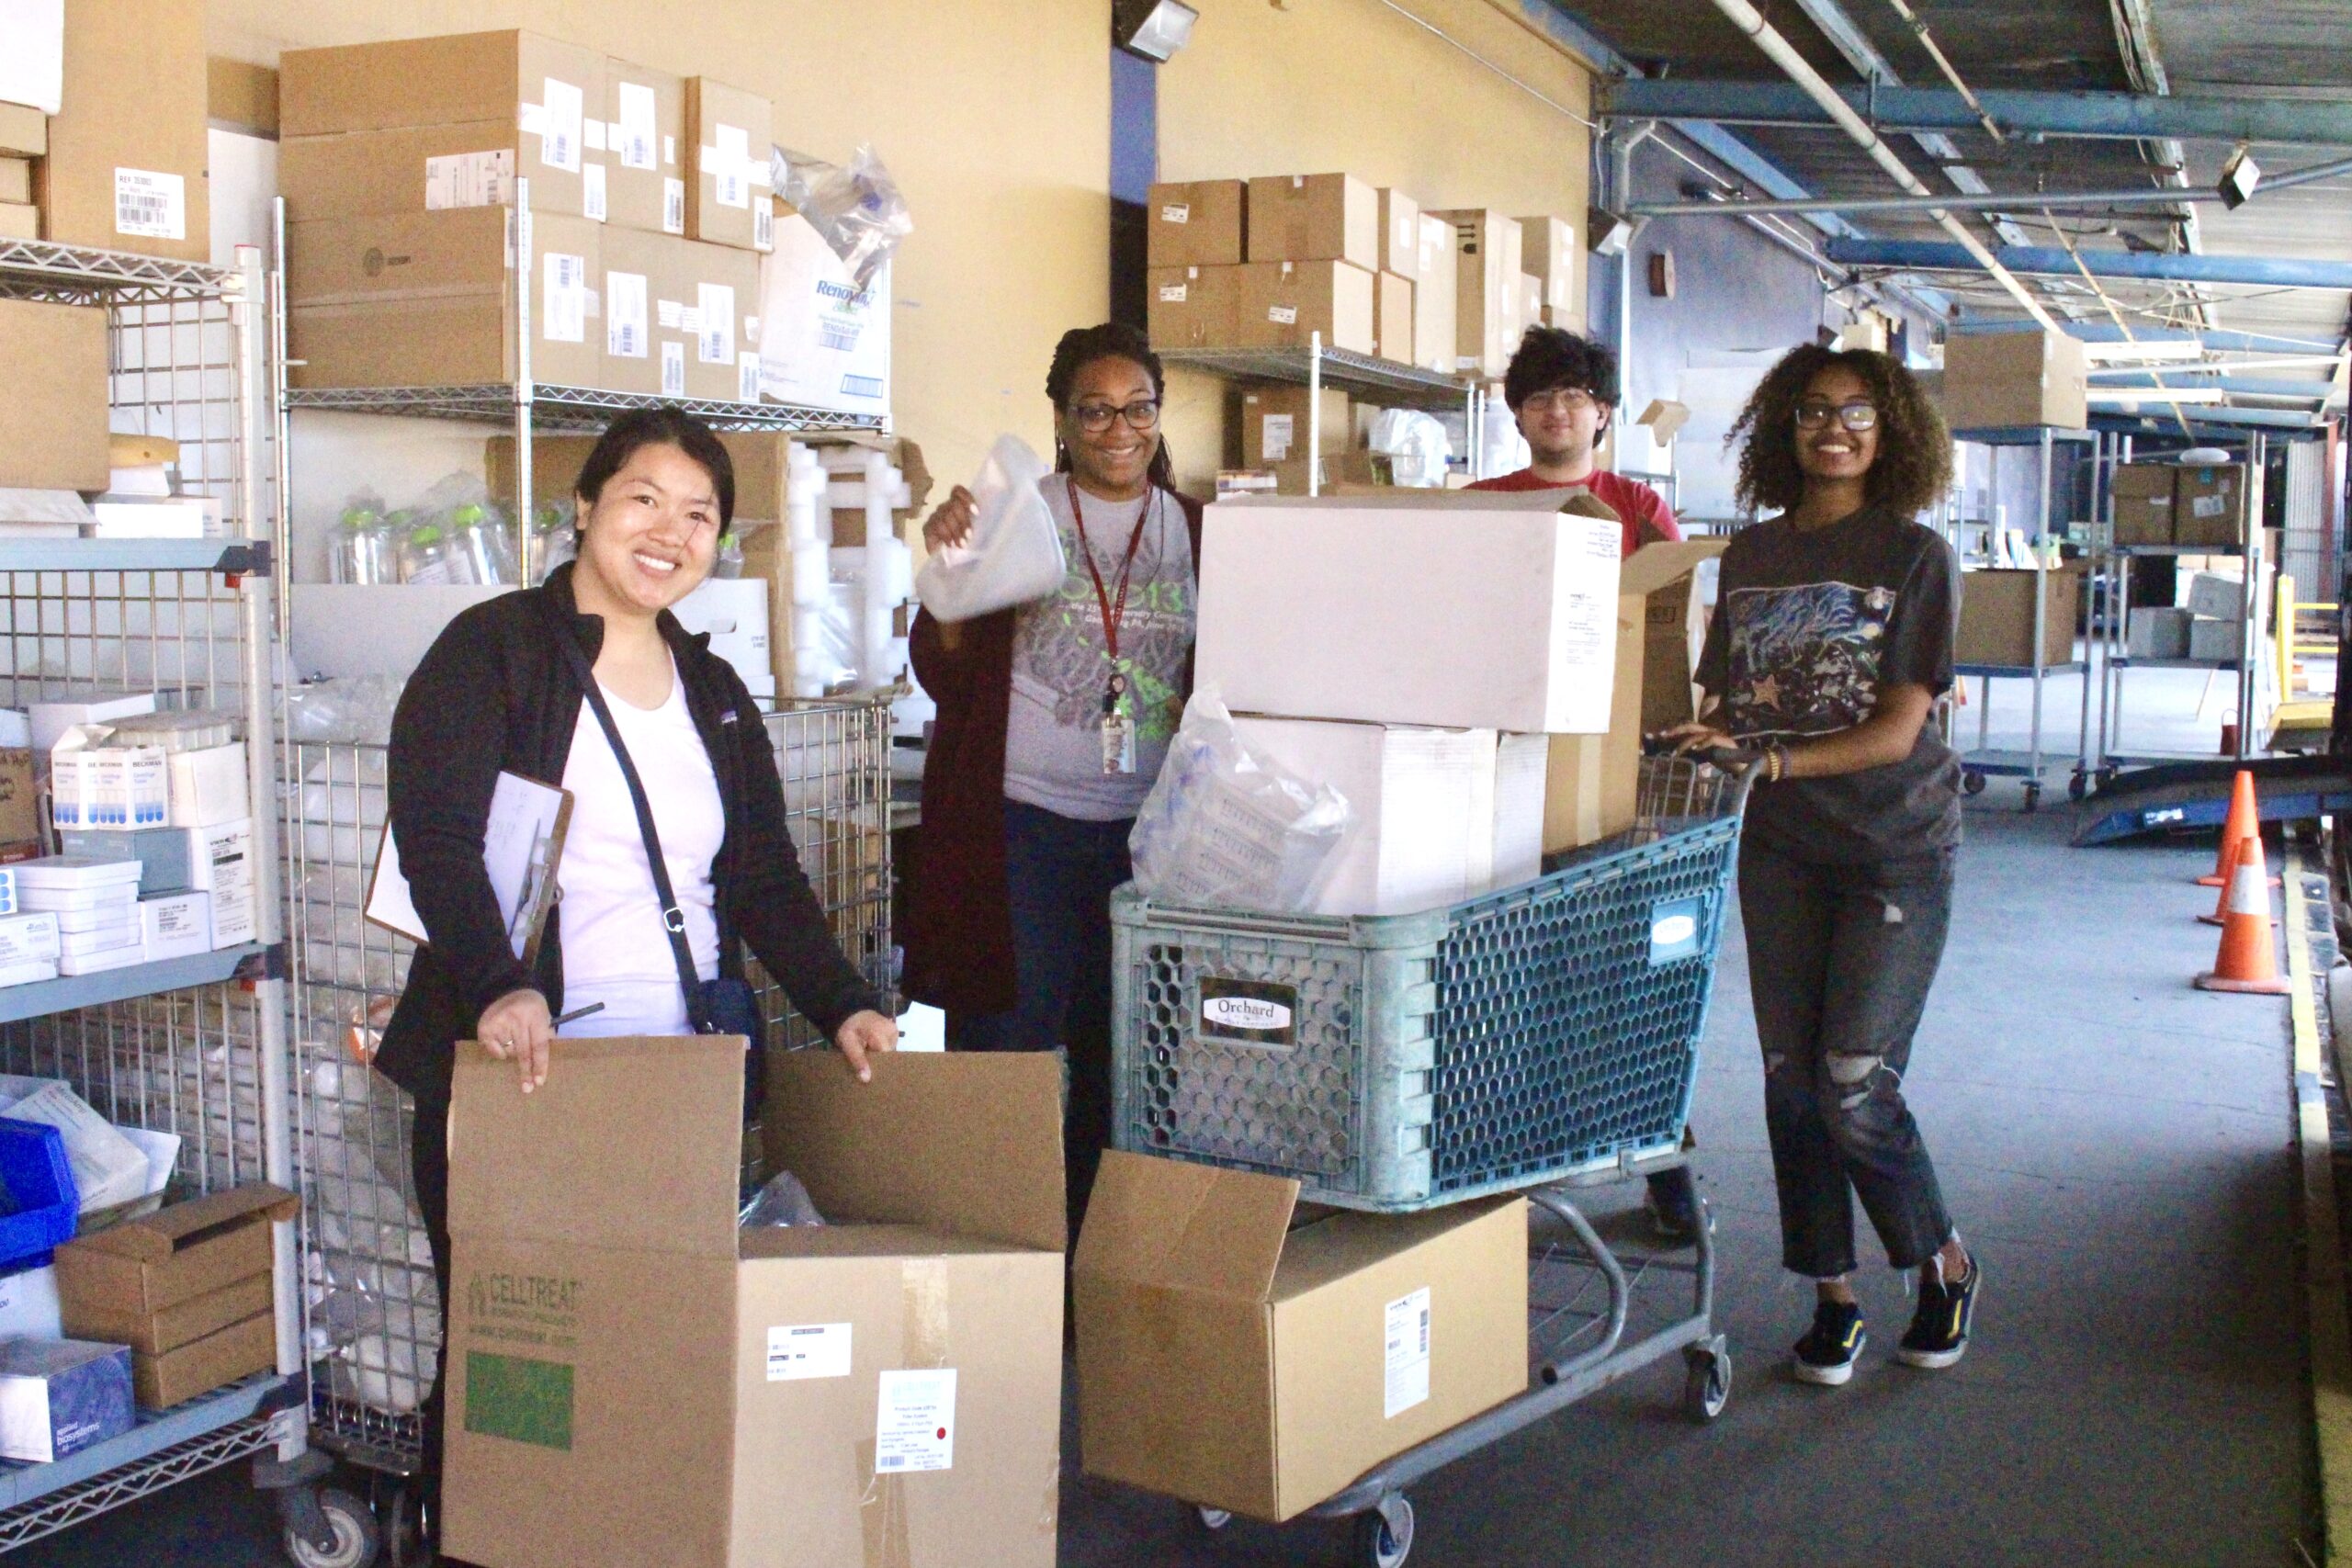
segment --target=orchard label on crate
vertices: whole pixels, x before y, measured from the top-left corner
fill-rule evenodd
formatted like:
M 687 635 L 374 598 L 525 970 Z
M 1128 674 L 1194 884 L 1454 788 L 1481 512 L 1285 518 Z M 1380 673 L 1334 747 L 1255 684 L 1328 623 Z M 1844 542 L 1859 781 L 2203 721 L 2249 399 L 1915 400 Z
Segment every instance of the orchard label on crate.
M 1296 1043 L 1297 989 L 1294 987 L 1264 982 L 1204 976 L 1199 983 L 1199 1029 L 1204 1037 L 1262 1045 L 1291 1046 Z

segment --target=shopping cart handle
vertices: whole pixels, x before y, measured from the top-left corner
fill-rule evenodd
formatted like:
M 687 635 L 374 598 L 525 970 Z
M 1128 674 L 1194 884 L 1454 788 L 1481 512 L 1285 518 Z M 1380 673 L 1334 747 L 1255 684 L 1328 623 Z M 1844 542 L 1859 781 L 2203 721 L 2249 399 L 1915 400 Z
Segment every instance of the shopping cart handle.
M 1761 752 L 1735 746 L 1715 746 L 1687 753 L 1692 760 L 1708 763 L 1725 773 L 1738 773 L 1761 761 Z M 1643 751 L 1645 756 L 1663 757 L 1683 755 L 1675 740 L 1660 736 L 1644 736 Z

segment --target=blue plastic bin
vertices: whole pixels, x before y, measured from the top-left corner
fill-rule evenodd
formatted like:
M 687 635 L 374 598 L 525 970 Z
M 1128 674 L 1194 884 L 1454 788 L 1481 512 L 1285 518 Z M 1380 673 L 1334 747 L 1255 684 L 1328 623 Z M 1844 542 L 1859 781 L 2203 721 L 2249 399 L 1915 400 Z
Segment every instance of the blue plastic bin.
M 77 1225 L 79 1197 L 60 1132 L 53 1126 L 0 1116 L 0 1187 L 4 1187 L 7 1212 L 0 1219 L 0 1273 L 48 1265 L 55 1247 L 73 1238 Z

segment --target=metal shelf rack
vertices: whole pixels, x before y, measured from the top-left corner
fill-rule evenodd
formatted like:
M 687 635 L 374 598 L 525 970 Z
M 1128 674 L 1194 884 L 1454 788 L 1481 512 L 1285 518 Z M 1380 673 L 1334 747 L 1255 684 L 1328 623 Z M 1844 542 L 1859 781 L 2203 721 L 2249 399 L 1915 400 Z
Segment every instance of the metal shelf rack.
M 154 690 L 180 706 L 212 706 L 239 716 L 248 748 L 257 941 L 237 949 L 0 990 L 0 1069 L 65 1080 L 108 1121 L 180 1135 L 174 1189 L 203 1192 L 258 1180 L 293 1187 L 284 952 L 276 834 L 275 694 L 271 683 L 269 499 L 259 475 L 264 352 L 262 269 L 251 252 L 229 268 L 30 242 L 0 241 L 0 298 L 98 307 L 107 313 L 111 427 L 175 440 L 185 488 L 218 499 L 231 537 L 193 540 L 40 538 L 0 540 L 0 701 L 15 704 L 120 689 Z M 185 1479 L 253 1455 L 256 1482 L 278 1495 L 289 1533 L 325 1552 L 340 1540 L 316 1491 L 324 1459 L 309 1450 L 295 1222 L 274 1227 L 276 1369 L 140 1419 L 132 1430 L 51 1464 L 0 1466 L 0 1552 L 17 1548 Z

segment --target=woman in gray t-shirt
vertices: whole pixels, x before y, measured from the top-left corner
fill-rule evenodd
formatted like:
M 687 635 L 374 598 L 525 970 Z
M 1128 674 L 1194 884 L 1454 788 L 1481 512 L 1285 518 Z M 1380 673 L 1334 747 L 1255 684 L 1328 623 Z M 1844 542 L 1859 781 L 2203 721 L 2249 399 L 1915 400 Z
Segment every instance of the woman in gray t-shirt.
M 1857 1195 L 1895 1268 L 1919 1269 L 1918 1306 L 1895 1359 L 1923 1370 L 1951 1366 L 1966 1349 L 1981 1275 L 1947 1213 L 1919 1128 L 1900 1089 L 1914 1036 L 1945 944 L 1961 823 L 1958 761 L 1930 721 L 1934 705 L 1951 688 L 1960 572 L 1948 543 L 1913 520 L 1950 485 L 1951 436 L 1914 377 L 1886 355 L 1799 347 L 1767 374 L 1734 429 L 1747 437 L 1737 481 L 1743 502 L 1781 514 L 1736 534 L 1722 559 L 1717 604 L 1697 679 L 1711 699 L 1703 718 L 1675 732 L 1690 748 L 1730 744 L 1763 751 L 1766 772 L 1748 805 L 1738 874 L 1787 1269 L 1816 1280 L 1815 1322 L 1795 1348 L 1792 1371 L 1803 1382 L 1845 1383 L 1865 1342 L 1860 1310 L 1847 1278 L 1855 1267 L 1852 1205 Z

